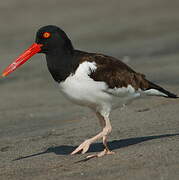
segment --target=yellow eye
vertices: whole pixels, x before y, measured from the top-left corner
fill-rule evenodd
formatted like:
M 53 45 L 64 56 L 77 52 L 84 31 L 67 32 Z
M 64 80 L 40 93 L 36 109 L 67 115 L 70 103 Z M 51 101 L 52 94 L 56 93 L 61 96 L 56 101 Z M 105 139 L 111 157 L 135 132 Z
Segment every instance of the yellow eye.
M 46 32 L 44 32 L 43 34 L 43 38 L 47 38 L 45 39 L 50 38 L 51 34 L 52 33 Z

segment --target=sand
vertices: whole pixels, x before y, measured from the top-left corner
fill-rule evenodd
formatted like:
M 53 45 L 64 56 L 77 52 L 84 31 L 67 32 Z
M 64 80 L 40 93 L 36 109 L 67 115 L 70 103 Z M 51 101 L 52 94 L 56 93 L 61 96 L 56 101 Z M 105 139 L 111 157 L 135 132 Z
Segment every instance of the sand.
M 179 100 L 156 97 L 137 100 L 122 110 L 118 109 L 111 114 L 111 119 L 113 130 L 109 139 L 109 146 L 116 154 L 92 159 L 88 161 L 83 161 L 87 155 L 101 151 L 103 147 L 100 141 L 93 144 L 87 154 L 69 155 L 72 150 L 83 141 L 100 131 L 99 124 L 95 116 L 89 109 L 72 104 L 60 94 L 47 69 L 44 55 L 37 55 L 21 68 L 6 78 L 0 79 L 1 104 L 0 109 L 0 179 L 4 180 L 61 179 L 83 179 L 96 180 L 100 179 L 141 180 L 179 180 L 179 170 Z M 63 28 L 71 38 L 76 48 L 92 52 L 99 52 L 114 56 L 123 60 L 137 71 L 144 73 L 149 79 L 171 91 L 179 94 L 179 38 L 178 34 L 179 30 L 178 0 L 155 0 L 131 1 L 113 0 L 109 1 L 101 0 L 81 1 L 63 0 L 59 1 L 53 0 L 47 2 L 38 0 L 25 1 L 21 0 L 7 1 L 0 1 L 0 20 L 1 24 L 0 33 L 0 52 L 1 56 L 0 67 L 1 72 L 17 56 L 33 42 L 36 30 L 43 25 L 55 24 Z

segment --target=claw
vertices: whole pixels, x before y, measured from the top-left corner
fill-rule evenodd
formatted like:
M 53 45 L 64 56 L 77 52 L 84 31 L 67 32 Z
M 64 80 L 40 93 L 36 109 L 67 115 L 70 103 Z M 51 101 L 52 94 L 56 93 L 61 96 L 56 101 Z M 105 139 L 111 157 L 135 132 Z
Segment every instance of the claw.
M 90 155 L 85 158 L 89 159 L 97 157 L 101 157 L 105 155 L 111 155 L 116 153 L 112 151 L 109 151 L 109 150 L 105 148 L 103 151 L 97 154 Z
M 71 154 L 72 155 L 73 155 L 81 151 L 82 151 L 82 154 L 86 153 L 88 150 L 90 146 L 91 142 L 90 140 L 85 140 L 82 144 L 77 147 Z

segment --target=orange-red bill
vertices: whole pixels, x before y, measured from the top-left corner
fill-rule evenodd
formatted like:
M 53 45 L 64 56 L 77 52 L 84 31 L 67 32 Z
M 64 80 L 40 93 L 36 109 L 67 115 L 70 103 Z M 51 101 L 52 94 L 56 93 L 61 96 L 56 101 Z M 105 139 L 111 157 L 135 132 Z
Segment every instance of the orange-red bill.
M 4 77 L 6 76 L 12 72 L 23 64 L 34 55 L 39 52 L 41 51 L 42 44 L 39 44 L 35 43 L 33 44 L 23 53 L 12 63 L 4 70 L 2 76 Z

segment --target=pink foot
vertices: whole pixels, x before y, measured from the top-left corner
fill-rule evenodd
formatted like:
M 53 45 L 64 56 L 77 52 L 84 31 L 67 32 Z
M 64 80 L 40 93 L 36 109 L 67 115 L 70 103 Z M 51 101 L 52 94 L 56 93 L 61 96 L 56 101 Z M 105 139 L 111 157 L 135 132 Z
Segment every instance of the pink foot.
M 87 156 L 86 158 L 89 159 L 96 157 L 101 157 L 105 155 L 111 155 L 116 153 L 112 151 L 109 151 L 109 150 L 105 148 L 103 151 L 97 154 Z
M 91 143 L 92 143 L 89 138 L 88 140 L 86 140 L 74 150 L 71 154 L 72 155 L 73 155 L 81 151 L 82 151 L 82 155 L 83 154 L 87 152 L 89 148 Z

